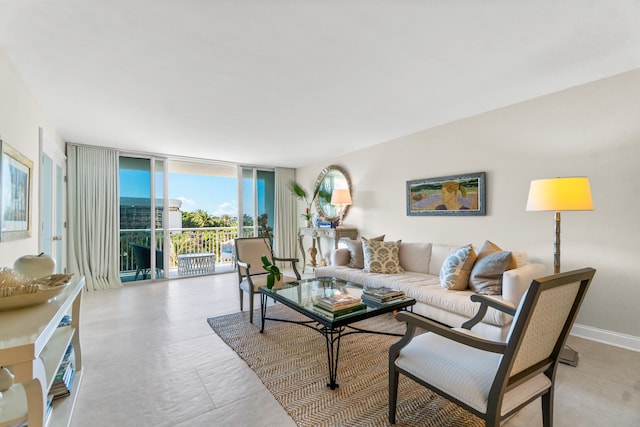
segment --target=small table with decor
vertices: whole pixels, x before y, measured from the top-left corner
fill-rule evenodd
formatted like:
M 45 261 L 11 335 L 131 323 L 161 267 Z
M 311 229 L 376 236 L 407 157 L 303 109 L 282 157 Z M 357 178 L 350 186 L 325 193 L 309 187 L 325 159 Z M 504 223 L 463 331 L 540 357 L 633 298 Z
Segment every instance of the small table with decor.
M 177 255 L 178 261 L 178 274 L 182 276 L 187 275 L 207 274 L 215 272 L 215 253 L 187 253 Z
M 399 334 L 367 330 L 352 326 L 352 324 L 363 320 L 402 309 L 410 309 L 416 303 L 415 299 L 405 297 L 385 304 L 375 305 L 367 305 L 356 311 L 335 317 L 316 308 L 319 299 L 340 294 L 348 294 L 359 299 L 362 293 L 362 288 L 352 283 L 331 277 L 324 277 L 285 283 L 270 289 L 263 286 L 258 288 L 261 298 L 261 333 L 265 331 L 265 320 L 282 321 L 303 325 L 321 333 L 325 338 L 327 345 L 327 357 L 329 368 L 329 382 L 327 386 L 332 390 L 338 388 L 337 374 L 340 340 L 344 336 L 356 333 L 370 333 L 397 336 L 403 336 Z M 311 320 L 305 321 L 295 321 L 267 317 L 267 301 L 268 297 L 300 313 Z

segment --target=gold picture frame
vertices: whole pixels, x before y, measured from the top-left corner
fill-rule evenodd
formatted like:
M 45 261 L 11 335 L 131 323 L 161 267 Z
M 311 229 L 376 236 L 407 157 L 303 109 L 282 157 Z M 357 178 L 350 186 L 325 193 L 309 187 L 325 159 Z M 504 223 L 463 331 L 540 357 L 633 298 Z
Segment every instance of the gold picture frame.
M 32 209 L 32 176 L 33 162 L 4 141 L 0 140 L 0 185 L 2 189 L 2 196 L 0 206 L 0 241 L 6 241 L 22 239 L 31 237 L 32 229 L 31 213 Z

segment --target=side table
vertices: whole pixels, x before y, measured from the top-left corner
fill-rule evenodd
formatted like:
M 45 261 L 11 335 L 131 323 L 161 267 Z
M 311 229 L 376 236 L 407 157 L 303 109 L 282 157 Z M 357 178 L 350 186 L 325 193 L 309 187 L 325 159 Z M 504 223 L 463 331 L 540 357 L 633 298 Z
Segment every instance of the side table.
M 213 273 L 215 270 L 215 253 L 189 253 L 187 254 L 181 254 L 177 256 L 178 260 L 178 271 L 179 275 L 192 275 Z

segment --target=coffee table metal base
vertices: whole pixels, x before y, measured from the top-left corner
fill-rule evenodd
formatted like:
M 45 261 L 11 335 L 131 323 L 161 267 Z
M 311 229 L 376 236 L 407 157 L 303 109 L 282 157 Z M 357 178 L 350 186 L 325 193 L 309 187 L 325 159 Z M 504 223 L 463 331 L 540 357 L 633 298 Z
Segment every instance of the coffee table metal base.
M 329 373 L 329 382 L 326 386 L 332 390 L 334 390 L 339 387 L 337 380 L 338 363 L 341 337 L 357 333 L 366 333 L 393 336 L 403 336 L 403 334 L 367 330 L 348 325 L 334 326 L 326 326 L 314 320 L 300 321 L 266 317 L 268 295 L 261 293 L 261 328 L 260 333 L 264 333 L 265 323 L 266 320 L 293 323 L 308 327 L 318 332 L 324 337 L 326 342 L 327 358 Z

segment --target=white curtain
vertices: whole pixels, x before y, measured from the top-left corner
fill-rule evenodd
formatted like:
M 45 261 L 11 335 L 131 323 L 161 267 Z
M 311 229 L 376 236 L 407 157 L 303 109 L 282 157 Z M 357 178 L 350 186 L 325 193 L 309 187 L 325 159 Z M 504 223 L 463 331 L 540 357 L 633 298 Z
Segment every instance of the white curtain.
M 297 209 L 296 200 L 292 194 L 288 187 L 288 183 L 295 178 L 295 173 L 294 169 L 282 168 L 275 168 L 275 212 L 276 212 L 274 224 L 274 252 L 277 256 L 284 257 L 297 257 Z
M 95 147 L 79 146 L 67 144 L 68 164 L 68 233 L 69 237 L 68 254 L 70 271 L 77 275 L 85 276 L 87 290 L 96 290 L 123 287 L 119 275 L 119 206 L 117 182 L 118 178 L 118 154 L 117 150 Z

